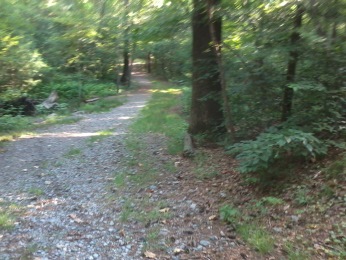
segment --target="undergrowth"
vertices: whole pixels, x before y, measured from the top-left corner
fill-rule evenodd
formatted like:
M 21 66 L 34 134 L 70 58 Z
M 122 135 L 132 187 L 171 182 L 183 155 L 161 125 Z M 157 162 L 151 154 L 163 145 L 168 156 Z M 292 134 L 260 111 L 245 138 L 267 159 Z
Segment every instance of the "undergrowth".
M 169 88 L 162 84 L 155 84 L 155 88 L 153 92 L 152 98 L 147 105 L 141 112 L 139 117 L 131 127 L 131 131 L 137 134 L 150 133 L 156 133 L 165 135 L 168 139 L 168 151 L 172 154 L 176 154 L 182 151 L 183 141 L 183 137 L 187 127 L 185 120 L 175 111 L 180 109 L 181 102 L 180 97 L 181 93 L 181 89 L 175 88 Z

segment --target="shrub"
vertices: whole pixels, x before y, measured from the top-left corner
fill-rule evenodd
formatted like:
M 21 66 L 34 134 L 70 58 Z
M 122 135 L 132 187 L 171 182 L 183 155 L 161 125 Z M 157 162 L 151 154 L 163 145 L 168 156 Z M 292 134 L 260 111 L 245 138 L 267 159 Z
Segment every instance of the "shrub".
M 229 153 L 234 154 L 239 161 L 238 170 L 242 173 L 246 173 L 265 172 L 276 163 L 284 161 L 288 163 L 288 159 L 304 159 L 306 160 L 313 159 L 317 156 L 326 154 L 327 150 L 327 146 L 321 141 L 309 133 L 294 129 L 282 129 L 278 130 L 273 128 L 270 132 L 266 132 L 259 135 L 255 140 L 245 141 L 233 145 L 228 147 Z
M 8 115 L 4 115 L 0 117 L 0 133 L 4 133 L 12 131 L 21 131 L 28 128 L 29 120 L 26 118 L 22 116 L 15 116 L 15 117 Z
M 220 216 L 221 220 L 222 220 L 230 224 L 236 224 L 237 221 L 241 214 L 240 213 L 237 209 L 229 205 L 225 205 L 220 208 Z

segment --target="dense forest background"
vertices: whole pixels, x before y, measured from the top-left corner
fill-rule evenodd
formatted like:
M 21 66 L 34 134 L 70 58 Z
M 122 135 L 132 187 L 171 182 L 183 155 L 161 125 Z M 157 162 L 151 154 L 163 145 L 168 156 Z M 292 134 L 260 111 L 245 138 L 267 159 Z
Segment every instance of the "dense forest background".
M 0 14 L 0 84 L 1 114 L 3 118 L 22 113 L 13 105 L 22 97 L 43 101 L 54 89 L 59 93 L 62 108 L 72 107 L 90 97 L 116 94 L 120 87 L 129 89 L 131 80 L 131 65 L 134 60 L 145 61 L 148 72 L 177 84 L 194 87 L 184 89 L 185 112 L 191 116 L 189 132 L 207 139 L 225 140 L 226 148 L 241 159 L 240 169 L 244 172 L 263 171 L 279 159 L 300 160 L 315 160 L 318 156 L 326 154 L 330 147 L 344 148 L 345 129 L 346 93 L 345 78 L 346 4 L 344 0 L 323 1 L 319 0 L 217 1 L 196 1 L 92 0 L 45 0 L 18 1 L 14 0 L 2 0 Z M 209 114 L 209 119 L 219 117 L 215 124 L 203 125 L 199 114 Z M 197 62 L 201 54 L 215 51 L 215 55 L 207 56 L 216 62 Z M 209 89 L 200 90 L 214 82 L 222 86 L 215 90 Z M 221 113 L 205 113 L 210 109 Z M 209 45 L 203 50 L 203 44 Z M 202 48 L 199 54 L 195 50 Z

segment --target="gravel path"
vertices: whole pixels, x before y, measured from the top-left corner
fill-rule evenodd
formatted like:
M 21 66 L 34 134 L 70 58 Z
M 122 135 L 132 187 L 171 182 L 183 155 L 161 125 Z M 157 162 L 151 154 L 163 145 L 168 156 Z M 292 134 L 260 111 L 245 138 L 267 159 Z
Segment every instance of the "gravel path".
M 21 213 L 15 224 L 15 228 L 10 230 L 0 230 L 0 259 L 136 259 L 140 259 L 141 246 L 122 235 L 125 231 L 118 230 L 118 212 L 111 186 L 115 174 L 122 171 L 121 161 L 124 162 L 130 156 L 127 152 L 124 143 L 128 127 L 150 96 L 147 92 L 142 91 L 127 96 L 129 102 L 108 112 L 96 114 L 85 114 L 81 120 L 74 124 L 53 126 L 43 130 L 39 130 L 35 135 L 20 139 L 7 145 L 6 152 L 0 154 L 0 204 L 12 203 L 19 206 Z M 145 88 L 150 87 L 150 81 L 138 75 L 133 77 Z M 97 138 L 99 131 L 111 130 L 112 135 Z

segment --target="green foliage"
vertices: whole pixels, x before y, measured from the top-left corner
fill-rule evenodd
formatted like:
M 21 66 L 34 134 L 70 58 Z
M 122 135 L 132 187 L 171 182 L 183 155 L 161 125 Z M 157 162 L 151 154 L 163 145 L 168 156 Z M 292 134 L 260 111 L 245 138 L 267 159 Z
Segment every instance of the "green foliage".
M 20 211 L 20 208 L 16 205 L 3 202 L 0 199 L 0 230 L 5 229 L 10 229 L 14 227 L 14 224 L 16 217 Z
M 15 116 L 15 117 L 7 115 L 4 115 L 0 117 L 0 133 L 17 132 L 23 131 L 24 130 L 28 130 L 30 120 L 22 116 Z
M 295 190 L 294 201 L 295 203 L 300 206 L 305 206 L 309 204 L 313 199 L 309 194 L 309 190 L 306 186 L 302 185 L 303 186 L 298 186 L 296 192 Z
M 324 169 L 324 172 L 328 178 L 338 179 L 342 180 L 346 178 L 346 154 L 342 154 L 339 159 L 335 160 Z
M 284 248 L 284 249 L 287 254 L 287 259 L 290 260 L 306 260 L 311 259 L 311 256 L 307 252 L 300 250 L 297 248 L 291 243 L 287 243 Z
M 40 196 L 45 194 L 45 193 L 42 189 L 34 187 L 32 189 L 31 187 L 28 191 L 28 193 L 29 193 L 36 196 Z
M 70 158 L 71 158 L 81 154 L 82 151 L 80 149 L 76 148 L 73 148 L 71 149 L 63 155 L 65 156 L 63 157 Z
M 187 127 L 185 121 L 178 115 L 176 110 L 180 104 L 179 101 L 179 97 L 181 93 L 180 89 L 166 88 L 169 86 L 159 86 L 158 84 L 159 89 L 155 90 L 147 106 L 142 110 L 139 118 L 131 127 L 135 133 L 146 133 L 151 132 L 164 134 L 165 136 L 169 138 L 168 143 L 168 151 L 172 154 L 176 154 L 182 151 L 183 147 L 183 138 Z
M 240 226 L 239 226 L 237 230 L 237 231 L 246 242 L 248 243 L 259 252 L 262 254 L 266 254 L 269 253 L 274 250 L 274 239 L 267 231 L 260 227 L 259 227 L 255 224 L 244 224 Z
M 293 129 L 271 129 L 271 131 L 260 134 L 255 140 L 249 141 L 244 141 L 228 147 L 229 153 L 234 154 L 239 161 L 239 165 L 238 169 L 241 173 L 266 172 L 273 165 L 281 161 L 285 161 L 286 163 L 291 159 L 303 159 L 307 160 L 316 158 L 316 156 L 325 155 L 327 151 L 327 146 L 321 141 L 309 133 Z
M 11 217 L 8 213 L 4 212 L 0 212 L 0 229 L 8 229 L 13 227 L 13 224 L 14 226 L 12 215 Z
M 239 217 L 241 216 L 240 212 L 235 208 L 233 206 L 227 205 L 225 205 L 221 207 L 219 211 L 220 211 L 220 219 L 230 224 L 237 224 L 238 220 L 239 222 Z
M 261 205 L 280 205 L 284 203 L 284 201 L 282 199 L 274 197 L 264 197 L 256 204 Z

